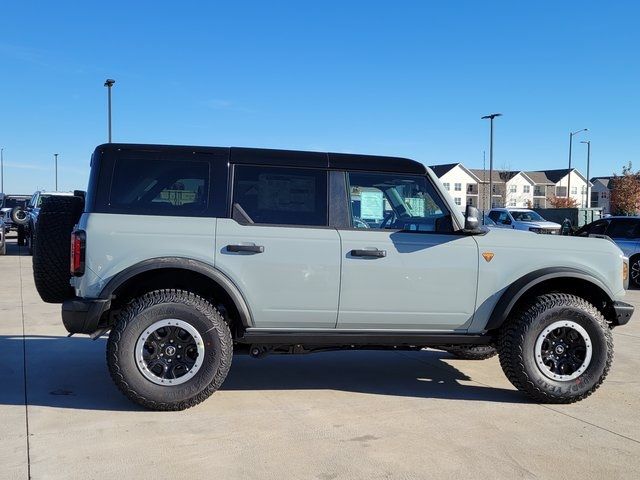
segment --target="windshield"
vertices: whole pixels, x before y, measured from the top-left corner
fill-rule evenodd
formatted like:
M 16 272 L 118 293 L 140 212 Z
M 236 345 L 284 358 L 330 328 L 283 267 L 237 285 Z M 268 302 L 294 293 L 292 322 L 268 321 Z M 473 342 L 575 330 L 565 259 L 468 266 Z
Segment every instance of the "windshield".
M 533 211 L 510 211 L 511 214 L 516 221 L 525 222 L 544 221 L 546 220 L 537 213 Z

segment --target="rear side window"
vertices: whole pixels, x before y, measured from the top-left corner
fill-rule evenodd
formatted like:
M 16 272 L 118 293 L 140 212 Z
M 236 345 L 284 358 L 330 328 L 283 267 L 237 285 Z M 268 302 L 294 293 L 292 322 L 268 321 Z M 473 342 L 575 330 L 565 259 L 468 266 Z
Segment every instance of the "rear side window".
M 198 215 L 204 213 L 207 209 L 209 189 L 209 163 L 202 161 L 183 161 L 156 159 L 140 159 L 120 158 L 115 161 L 109 201 L 110 207 L 140 214 L 175 215 Z
M 233 198 L 234 218 L 237 218 L 236 211 L 241 210 L 244 223 L 291 225 L 314 226 L 327 226 L 327 174 L 325 170 L 283 167 L 236 165 L 234 171 Z

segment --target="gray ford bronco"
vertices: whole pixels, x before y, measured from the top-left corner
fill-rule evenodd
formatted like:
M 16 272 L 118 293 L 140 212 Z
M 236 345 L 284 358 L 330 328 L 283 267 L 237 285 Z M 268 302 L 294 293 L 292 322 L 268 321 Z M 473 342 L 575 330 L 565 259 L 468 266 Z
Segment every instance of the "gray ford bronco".
M 628 283 L 628 261 L 609 239 L 546 236 L 480 227 L 476 208 L 468 207 L 464 217 L 434 174 L 421 163 L 407 159 L 376 156 L 258 149 L 109 144 L 95 148 L 86 196 L 62 197 L 43 203 L 38 228 L 34 273 L 38 290 L 45 301 L 62 303 L 62 321 L 70 334 L 90 334 L 94 339 L 108 332 L 107 361 L 112 378 L 124 395 L 147 408 L 178 411 L 198 404 L 222 386 L 235 352 L 257 356 L 345 349 L 419 350 L 430 346 L 468 358 L 485 358 L 498 351 L 500 363 L 511 384 L 538 402 L 571 403 L 587 397 L 601 385 L 613 360 L 612 328 L 628 323 L 634 308 L 623 301 Z

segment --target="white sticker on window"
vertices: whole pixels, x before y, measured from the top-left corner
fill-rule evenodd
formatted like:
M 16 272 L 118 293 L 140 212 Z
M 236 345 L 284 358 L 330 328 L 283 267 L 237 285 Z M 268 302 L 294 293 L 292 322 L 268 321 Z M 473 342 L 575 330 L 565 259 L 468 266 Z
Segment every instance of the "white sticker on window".
M 360 199 L 361 203 L 360 208 L 360 219 L 380 220 L 384 218 L 383 212 L 384 202 L 383 193 L 379 191 L 362 191 L 360 194 Z

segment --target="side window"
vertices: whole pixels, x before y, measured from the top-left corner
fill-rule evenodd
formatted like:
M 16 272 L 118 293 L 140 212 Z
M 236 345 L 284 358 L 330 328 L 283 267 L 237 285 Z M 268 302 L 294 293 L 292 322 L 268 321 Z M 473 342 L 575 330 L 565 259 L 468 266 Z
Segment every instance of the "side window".
M 605 220 L 594 223 L 588 230 L 587 235 L 594 234 L 601 235 L 605 234 L 605 232 L 609 222 Z
M 240 207 L 246 221 L 250 223 L 265 224 L 324 226 L 328 225 L 327 192 L 327 174 L 326 170 L 284 167 L 236 165 L 234 170 L 233 201 L 234 208 Z
M 203 214 L 207 208 L 209 188 L 209 163 L 202 161 L 192 161 L 148 159 L 120 158 L 115 161 L 109 200 L 110 207 L 136 214 L 169 215 L 194 215 Z
M 427 232 L 441 232 L 445 233 L 453 231 L 452 218 L 444 203 L 426 177 L 405 175 L 349 172 L 348 177 L 348 184 L 350 199 L 352 222 L 353 228 L 370 229 L 388 229 Z
M 489 214 L 489 218 L 496 223 L 497 223 L 500 215 L 500 212 L 496 211 L 491 211 Z
M 610 224 L 606 231 L 606 235 L 612 238 L 636 238 L 638 235 L 638 220 L 633 219 L 629 218 L 630 219 L 613 219 Z

